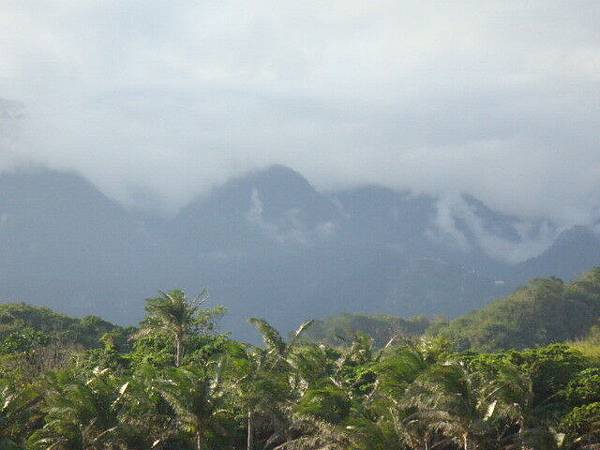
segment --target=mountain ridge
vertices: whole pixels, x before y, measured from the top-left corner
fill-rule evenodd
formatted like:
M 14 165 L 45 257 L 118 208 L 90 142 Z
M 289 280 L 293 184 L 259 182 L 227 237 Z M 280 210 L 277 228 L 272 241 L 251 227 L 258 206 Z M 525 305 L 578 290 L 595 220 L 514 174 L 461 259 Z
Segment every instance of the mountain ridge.
M 522 274 L 537 276 L 557 275 L 566 278 L 600 263 L 600 252 L 578 238 L 595 236 L 592 231 L 577 233 L 574 241 L 558 241 L 535 259 L 515 265 L 493 258 L 478 240 L 484 229 L 484 238 L 516 242 L 520 236 L 514 218 L 495 212 L 473 197 L 464 196 L 454 199 L 454 210 L 437 198 L 371 186 L 327 193 L 317 192 L 301 174 L 281 165 L 233 179 L 190 203 L 174 217 L 167 218 L 123 207 L 77 174 L 46 171 L 27 173 L 0 174 L 0 296 L 45 305 L 71 314 L 100 314 L 110 306 L 118 323 L 136 322 L 143 299 L 164 288 L 182 287 L 192 292 L 208 285 L 218 303 L 223 303 L 235 313 L 228 319 L 235 330 L 245 335 L 244 317 L 261 313 L 283 329 L 296 325 L 300 315 L 320 311 L 319 315 L 360 311 L 408 315 L 442 313 L 453 317 L 481 306 L 522 283 Z M 556 266 L 557 254 L 570 254 L 568 267 Z M 573 255 L 585 248 L 589 256 L 578 262 Z M 563 273 L 547 273 L 556 268 Z

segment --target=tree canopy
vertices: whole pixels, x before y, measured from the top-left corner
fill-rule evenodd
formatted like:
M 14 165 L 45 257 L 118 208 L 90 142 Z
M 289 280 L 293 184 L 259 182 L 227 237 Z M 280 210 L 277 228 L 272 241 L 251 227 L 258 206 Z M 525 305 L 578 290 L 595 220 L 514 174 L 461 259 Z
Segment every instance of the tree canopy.
M 121 328 L 95 317 L 76 319 L 24 304 L 0 306 L 0 448 L 10 450 L 136 450 L 237 449 L 260 450 L 323 449 L 382 450 L 591 449 L 600 446 L 600 364 L 597 333 L 600 270 L 596 269 L 571 284 L 555 279 L 535 280 L 504 300 L 452 322 L 425 319 L 399 320 L 389 317 L 343 316 L 339 319 L 303 322 L 286 338 L 262 317 L 249 319 L 264 340 L 261 346 L 235 340 L 216 326 L 225 309 L 207 305 L 207 294 L 189 298 L 181 289 L 162 293 L 146 302 L 146 316 L 138 328 Z

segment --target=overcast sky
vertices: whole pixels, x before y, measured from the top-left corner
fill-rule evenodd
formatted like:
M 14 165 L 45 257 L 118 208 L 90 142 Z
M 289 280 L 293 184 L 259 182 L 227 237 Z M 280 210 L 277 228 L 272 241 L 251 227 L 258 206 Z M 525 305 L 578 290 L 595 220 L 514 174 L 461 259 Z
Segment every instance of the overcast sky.
M 321 190 L 371 183 L 428 193 L 467 192 L 503 211 L 529 217 L 547 217 L 562 223 L 589 223 L 600 218 L 600 1 L 586 1 L 349 1 L 101 1 L 1 0 L 0 15 L 0 170 L 31 163 L 80 171 L 110 195 L 128 203 L 149 191 L 174 209 L 195 195 L 242 172 L 279 162 L 300 171 Z

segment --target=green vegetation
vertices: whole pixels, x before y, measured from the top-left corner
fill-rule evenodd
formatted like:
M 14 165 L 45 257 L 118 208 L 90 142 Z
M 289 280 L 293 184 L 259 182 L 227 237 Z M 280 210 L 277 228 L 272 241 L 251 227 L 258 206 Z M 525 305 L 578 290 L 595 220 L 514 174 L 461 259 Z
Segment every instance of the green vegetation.
M 584 338 L 569 342 L 570 346 L 588 357 L 596 360 L 600 365 L 600 325 L 595 325 L 590 328 L 587 334 Z
M 20 302 L 20 304 L 0 304 L 0 338 L 4 342 L 8 336 L 13 335 L 17 339 L 21 335 L 35 331 L 43 334 L 44 338 L 50 341 L 59 342 L 64 345 L 75 345 L 87 348 L 98 347 L 100 337 L 109 332 L 128 332 L 132 330 L 125 330 L 95 316 L 89 316 L 79 319 L 72 318 L 55 312 L 47 308 L 28 305 Z
M 146 316 L 138 329 L 123 329 L 93 317 L 75 320 L 45 309 L 20 304 L 0 306 L 0 449 L 62 450 L 321 449 L 407 450 L 414 449 L 468 450 L 483 449 L 591 449 L 600 446 L 600 369 L 598 333 L 600 270 L 596 269 L 570 285 L 556 279 L 536 280 L 506 299 L 450 323 L 420 319 L 406 320 L 384 316 L 346 315 L 322 321 L 307 321 L 286 339 L 266 321 L 255 317 L 249 320 L 265 340 L 261 347 L 240 342 L 218 331 L 217 322 L 224 311 L 222 307 L 205 307 L 206 294 L 190 300 L 182 291 L 163 292 L 146 302 Z
M 330 317 L 324 320 L 317 320 L 307 331 L 305 338 L 311 341 L 324 343 L 334 346 L 344 345 L 352 342 L 356 335 L 365 334 L 373 338 L 375 347 L 383 347 L 394 335 L 415 336 L 422 335 L 431 324 L 431 320 L 421 315 L 407 320 L 397 316 L 357 314 L 343 314 Z
M 583 339 L 591 332 L 594 326 L 600 325 L 600 268 L 596 268 L 572 283 L 566 283 L 556 278 L 534 280 L 505 299 L 499 300 L 481 309 L 451 322 L 449 326 L 436 330 L 431 330 L 457 343 L 460 349 L 471 349 L 479 351 L 493 351 L 503 349 L 531 347 L 569 340 Z

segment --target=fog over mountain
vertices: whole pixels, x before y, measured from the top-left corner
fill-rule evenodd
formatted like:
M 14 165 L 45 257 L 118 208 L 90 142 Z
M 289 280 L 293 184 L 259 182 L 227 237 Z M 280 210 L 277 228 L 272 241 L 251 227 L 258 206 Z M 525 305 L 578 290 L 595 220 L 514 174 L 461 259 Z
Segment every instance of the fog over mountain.
M 0 296 L 53 305 L 73 313 L 118 311 L 115 321 L 135 321 L 143 298 L 170 287 L 212 288 L 215 300 L 233 308 L 232 323 L 249 314 L 268 316 L 284 328 L 297 323 L 298 315 L 360 310 L 385 311 L 401 314 L 459 314 L 511 289 L 530 276 L 547 275 L 570 277 L 599 262 L 600 202 L 600 2 L 492 1 L 481 2 L 355 1 L 218 1 L 8 1 L 0 3 L 0 260 Z
M 0 176 L 0 299 L 25 300 L 75 314 L 101 314 L 120 323 L 135 323 L 140 319 L 143 301 L 160 289 L 181 287 L 193 294 L 208 285 L 214 301 L 230 308 L 225 324 L 238 336 L 246 337 L 250 330 L 244 319 L 258 314 L 284 329 L 290 329 L 301 319 L 343 312 L 384 312 L 403 316 L 444 314 L 453 317 L 481 306 L 534 276 L 555 275 L 570 278 L 600 263 L 600 238 L 591 228 L 577 227 L 563 231 L 551 222 L 526 222 L 494 211 L 473 197 L 464 196 L 450 200 L 369 186 L 325 193 L 317 191 L 301 174 L 283 166 L 274 166 L 233 180 L 197 198 L 172 218 L 120 206 L 79 175 L 44 170 L 20 171 Z M 535 257 L 517 263 L 511 260 L 519 251 L 526 252 L 549 239 L 550 234 L 557 236 L 544 251 L 535 251 Z
M 528 1 L 444 2 L 347 1 L 317 2 L 258 1 L 174 2 L 161 0 L 117 2 L 9 1 L 0 4 L 0 55 L 1 140 L 0 169 L 33 163 L 80 172 L 111 197 L 129 205 L 145 205 L 174 213 L 197 196 L 249 171 L 280 163 L 300 171 L 318 190 L 344 189 L 370 184 L 431 195 L 467 193 L 504 214 L 533 219 L 549 219 L 564 226 L 589 225 L 598 220 L 600 203 L 598 134 L 600 94 L 600 5 L 597 1 L 565 2 Z

